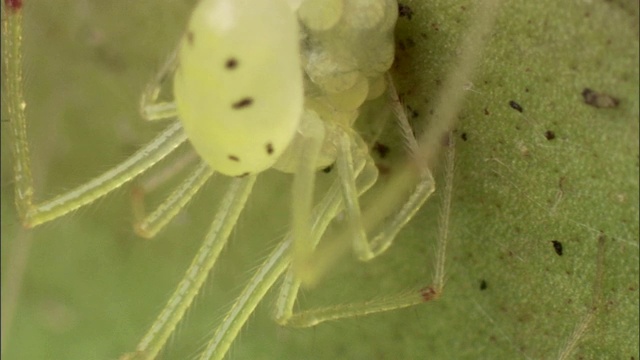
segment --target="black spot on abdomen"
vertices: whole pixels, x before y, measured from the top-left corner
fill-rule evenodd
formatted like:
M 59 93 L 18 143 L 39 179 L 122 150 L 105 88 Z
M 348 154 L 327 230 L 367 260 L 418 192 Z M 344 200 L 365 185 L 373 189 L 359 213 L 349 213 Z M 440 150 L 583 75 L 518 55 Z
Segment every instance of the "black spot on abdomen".
M 235 69 L 238 65 L 238 60 L 232 57 L 230 59 L 229 57 L 225 63 L 225 67 L 230 70 L 231 70 Z
M 235 109 L 242 109 L 250 107 L 253 103 L 253 99 L 250 97 L 246 97 L 232 104 L 232 108 Z

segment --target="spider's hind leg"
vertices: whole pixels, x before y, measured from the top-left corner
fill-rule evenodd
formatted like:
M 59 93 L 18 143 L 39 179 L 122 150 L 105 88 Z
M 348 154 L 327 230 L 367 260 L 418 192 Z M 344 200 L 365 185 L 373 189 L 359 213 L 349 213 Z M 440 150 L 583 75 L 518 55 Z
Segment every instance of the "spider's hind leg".
M 392 106 L 409 155 L 408 175 L 402 179 L 416 182 L 408 196 L 394 201 L 400 202 L 399 206 L 394 206 L 380 199 L 379 203 L 386 211 L 379 212 L 373 211 L 360 212 L 359 197 L 377 181 L 378 171 L 364 141 L 354 132 L 344 131 L 339 141 L 338 158 L 336 162 L 342 196 L 342 208 L 347 215 L 350 226 L 345 236 L 331 243 L 337 244 L 316 252 L 303 272 L 297 274 L 290 270 L 284 280 L 276 306 L 276 319 L 280 324 L 297 327 L 308 327 L 326 321 L 355 317 L 407 307 L 434 300 L 441 296 L 444 286 L 446 252 L 454 169 L 455 147 L 453 136 L 449 133 L 445 156 L 444 176 L 445 182 L 442 192 L 442 200 L 438 238 L 436 246 L 435 269 L 430 283 L 426 286 L 385 296 L 364 302 L 336 305 L 294 312 L 294 307 L 301 282 L 313 284 L 329 269 L 340 256 L 340 251 L 345 249 L 346 237 L 350 238 L 355 252 L 361 260 L 369 260 L 383 253 L 393 242 L 398 233 L 414 216 L 435 189 L 435 183 L 422 148 L 420 148 L 406 117 L 403 106 L 399 100 L 389 76 L 389 90 Z M 315 234 L 314 240 L 318 241 L 322 234 Z M 373 237 L 366 237 L 373 229 Z M 326 215 L 335 217 L 336 213 Z

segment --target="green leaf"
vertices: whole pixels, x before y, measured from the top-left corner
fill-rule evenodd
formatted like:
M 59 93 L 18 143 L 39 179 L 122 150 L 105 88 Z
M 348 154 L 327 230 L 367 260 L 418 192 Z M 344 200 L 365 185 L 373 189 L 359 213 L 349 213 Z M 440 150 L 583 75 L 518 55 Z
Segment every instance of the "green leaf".
M 230 359 L 469 359 L 556 358 L 573 338 L 579 342 L 569 358 L 638 358 L 639 317 L 638 220 L 638 150 L 639 88 L 638 3 L 629 1 L 505 1 L 455 125 L 456 162 L 445 293 L 440 300 L 413 308 L 323 324 L 311 329 L 281 329 L 270 318 L 271 296 L 262 304 L 232 348 Z M 134 348 L 184 273 L 204 234 L 227 182 L 216 179 L 157 239 L 143 240 L 134 235 L 127 187 L 73 214 L 30 231 L 21 229 L 14 212 L 10 150 L 2 141 L 2 356 L 7 359 L 113 359 Z M 42 200 L 91 178 L 122 160 L 164 125 L 141 122 L 137 109 L 139 93 L 178 41 L 192 5 L 174 1 L 52 1 L 33 1 L 25 3 L 27 100 L 36 188 Z M 288 175 L 269 172 L 262 177 L 230 243 L 207 286 L 163 356 L 168 359 L 191 358 L 206 341 L 252 272 L 287 229 L 290 180 Z M 405 103 L 418 114 L 413 120 L 418 131 L 426 129 L 443 81 L 454 70 L 462 38 L 474 18 L 474 1 L 405 1 L 413 11 L 412 19 L 398 18 L 398 66 L 393 70 Z M 301 294 L 302 308 L 368 299 L 431 281 L 438 230 L 439 190 L 382 257 L 364 265 L 346 256 L 318 287 Z M 586 88 L 617 98 L 619 106 L 599 109 L 584 103 L 582 92 Z M 402 157 L 402 148 L 390 139 L 391 157 L 384 162 L 393 177 L 396 157 Z M 572 335 L 582 323 L 588 325 L 580 339 Z M 163 190 L 149 195 L 151 205 L 162 198 Z M 551 241 L 562 243 L 562 256 L 557 254 Z M 522 113 L 509 106 L 510 100 L 522 105 Z

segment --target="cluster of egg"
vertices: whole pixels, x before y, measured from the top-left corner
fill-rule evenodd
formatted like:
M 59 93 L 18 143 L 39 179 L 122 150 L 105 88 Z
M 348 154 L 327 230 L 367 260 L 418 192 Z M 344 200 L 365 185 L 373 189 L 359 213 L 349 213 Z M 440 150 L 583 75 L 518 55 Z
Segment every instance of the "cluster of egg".
M 394 58 L 394 48 L 393 33 L 398 14 L 398 5 L 396 0 L 302 0 L 297 12 L 302 31 L 301 50 L 302 63 L 305 74 L 305 96 L 306 107 L 315 110 L 321 117 L 350 125 L 358 115 L 358 109 L 364 102 L 378 97 L 383 94 L 386 88 L 384 74 L 392 65 Z

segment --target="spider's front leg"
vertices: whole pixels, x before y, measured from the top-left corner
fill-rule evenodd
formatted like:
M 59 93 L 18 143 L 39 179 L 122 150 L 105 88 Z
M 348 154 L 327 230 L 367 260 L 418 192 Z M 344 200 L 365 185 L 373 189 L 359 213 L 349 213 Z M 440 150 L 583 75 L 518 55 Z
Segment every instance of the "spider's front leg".
M 180 125 L 176 123 L 168 127 L 154 139 L 120 164 L 91 180 L 67 192 L 48 200 L 36 203 L 34 198 L 35 190 L 33 186 L 27 129 L 26 111 L 28 107 L 24 99 L 23 81 L 22 13 L 19 9 L 15 11 L 7 8 L 6 2 L 3 2 L 2 21 L 3 37 L 2 35 L 3 71 L 7 78 L 3 80 L 3 92 L 7 92 L 7 112 L 9 116 L 9 138 L 14 158 L 16 205 L 24 226 L 30 228 L 53 220 L 90 203 L 121 186 L 149 168 L 165 157 L 187 139 Z

